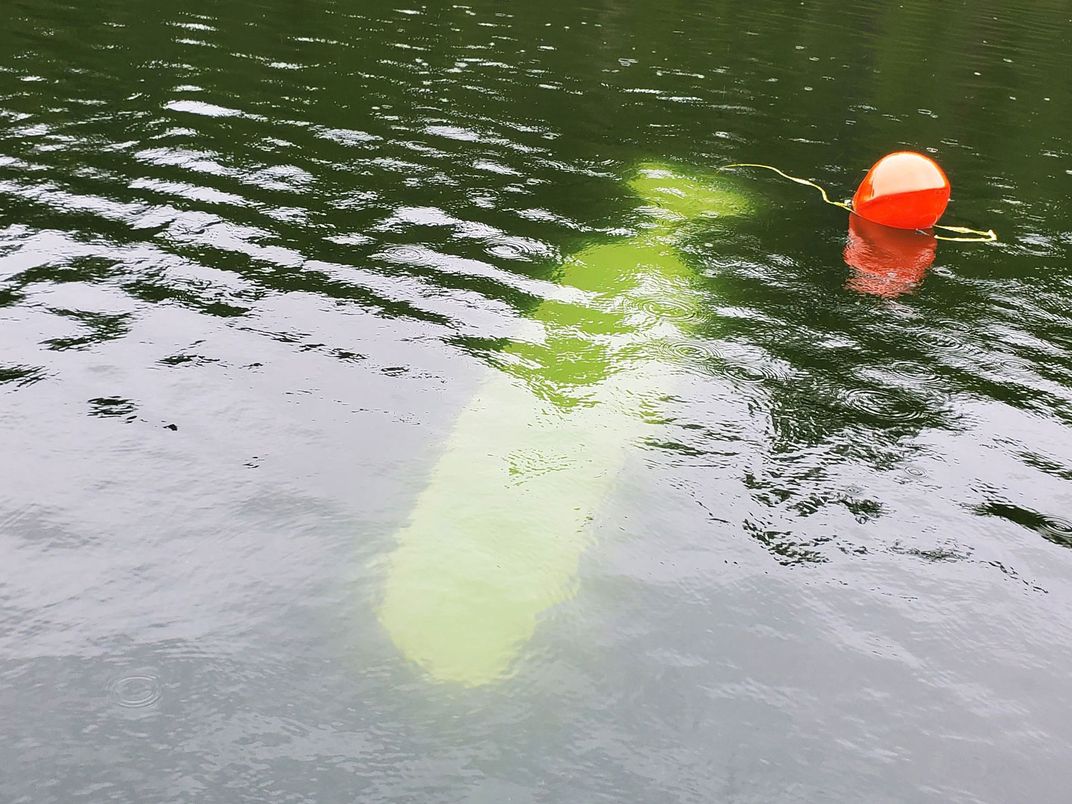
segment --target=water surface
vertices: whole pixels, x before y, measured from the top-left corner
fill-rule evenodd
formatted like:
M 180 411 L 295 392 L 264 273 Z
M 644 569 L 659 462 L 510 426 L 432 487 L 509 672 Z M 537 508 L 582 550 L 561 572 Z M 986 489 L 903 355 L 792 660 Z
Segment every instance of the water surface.
M 1063 801 L 1070 783 L 1072 639 L 1072 272 L 1069 7 L 1068 2 L 785 4 L 640 2 L 424 5 L 294 0 L 272 2 L 8 0 L 0 44 L 0 704 L 8 737 L 0 747 L 0 796 L 4 801 L 927 802 Z M 481 454 L 479 410 L 491 398 L 522 478 L 560 469 L 541 449 L 525 451 L 529 415 L 562 444 L 572 431 L 600 473 L 577 516 L 552 508 L 547 518 L 582 535 L 493 539 L 486 555 L 550 561 L 555 580 L 499 665 L 459 680 L 414 657 L 384 609 L 411 529 L 460 439 Z M 942 162 L 955 187 L 947 221 L 999 231 L 997 245 L 939 244 L 908 272 L 860 269 L 846 217 L 805 189 L 760 172 L 711 175 L 725 162 L 770 162 L 848 197 L 873 159 L 896 147 L 923 150 Z M 666 235 L 637 176 L 644 164 L 716 182 L 719 200 Z M 439 543 L 408 590 L 475 566 L 472 543 Z M 490 480 L 458 481 L 453 467 L 448 489 L 472 517 L 503 503 Z M 615 260 L 636 286 L 613 285 Z M 402 608 L 419 635 L 429 623 Z

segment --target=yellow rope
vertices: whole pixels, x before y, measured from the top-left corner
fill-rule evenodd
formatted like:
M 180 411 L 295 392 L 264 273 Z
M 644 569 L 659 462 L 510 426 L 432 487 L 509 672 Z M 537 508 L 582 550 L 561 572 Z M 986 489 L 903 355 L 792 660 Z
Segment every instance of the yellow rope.
M 970 237 L 952 237 L 940 235 L 933 235 L 936 239 L 940 240 L 958 242 L 993 242 L 998 240 L 996 232 L 992 229 L 985 231 L 977 230 L 966 227 L 948 226 L 936 224 L 934 228 L 970 235 Z
M 809 186 L 819 191 L 825 203 L 842 208 L 851 212 L 852 208 L 848 203 L 835 201 L 831 200 L 826 190 L 819 185 L 809 180 L 792 176 L 773 166 L 755 163 L 735 163 L 726 165 L 721 169 L 727 169 L 747 167 L 768 169 L 776 173 L 789 180 L 802 185 Z
M 811 187 L 819 191 L 825 203 L 853 212 L 852 207 L 850 203 L 831 200 L 826 190 L 819 185 L 809 180 L 790 175 L 776 167 L 769 165 L 757 163 L 734 163 L 725 165 L 720 169 L 747 168 L 758 168 L 770 170 L 791 181 L 802 185 Z M 983 231 L 964 227 L 939 225 L 935 224 L 934 228 L 970 236 L 966 237 L 952 237 L 941 235 L 933 235 L 936 239 L 940 240 L 960 242 L 992 242 L 998 239 L 996 233 L 993 229 Z

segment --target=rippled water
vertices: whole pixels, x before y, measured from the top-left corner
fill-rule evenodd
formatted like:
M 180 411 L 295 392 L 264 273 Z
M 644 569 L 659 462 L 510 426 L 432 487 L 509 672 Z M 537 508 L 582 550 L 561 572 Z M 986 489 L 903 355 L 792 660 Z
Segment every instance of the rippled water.
M 1072 633 L 1072 269 L 1068 2 L 941 4 L 572 3 L 415 5 L 304 0 L 59 3 L 55 0 L 8 0 L 0 44 L 0 647 L 0 796 L 5 801 L 938 802 L 1065 801 L 1070 783 Z M 955 185 L 947 222 L 998 230 L 997 245 L 881 241 L 802 188 L 760 171 L 715 172 L 725 162 L 769 162 L 848 196 L 873 159 L 899 146 L 931 151 Z

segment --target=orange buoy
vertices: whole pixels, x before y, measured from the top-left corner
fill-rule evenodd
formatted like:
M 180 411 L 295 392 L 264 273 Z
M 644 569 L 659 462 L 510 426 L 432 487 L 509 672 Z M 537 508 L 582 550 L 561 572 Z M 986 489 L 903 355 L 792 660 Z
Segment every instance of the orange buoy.
M 852 206 L 855 213 L 874 223 L 901 229 L 928 229 L 936 224 L 948 204 L 951 188 L 945 173 L 935 161 L 924 155 L 908 151 L 900 151 L 885 156 L 875 163 L 864 178 L 854 196 Z
M 853 213 L 849 220 L 849 229 L 843 259 L 854 271 L 846 286 L 853 290 L 889 298 L 894 298 L 915 289 L 923 279 L 928 269 L 935 260 L 937 243 L 933 234 L 888 227 L 867 220 Z

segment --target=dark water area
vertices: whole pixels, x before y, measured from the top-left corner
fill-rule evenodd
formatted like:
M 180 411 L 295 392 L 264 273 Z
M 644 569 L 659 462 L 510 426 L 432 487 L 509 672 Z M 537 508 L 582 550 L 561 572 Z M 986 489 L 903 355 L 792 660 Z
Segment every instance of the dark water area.
M 7 802 L 419 801 L 424 802 L 1064 802 L 1072 785 L 1072 431 L 1071 2 L 940 3 L 548 2 L 411 3 L 6 0 L 0 39 L 0 651 L 0 800 Z M 997 231 L 999 243 L 928 242 L 898 266 L 865 263 L 884 249 L 811 191 L 762 171 L 717 172 L 727 162 L 766 162 L 848 197 L 875 158 L 902 147 L 929 153 L 950 175 L 954 198 L 943 222 Z M 704 209 L 671 214 L 702 184 Z M 682 196 L 658 188 L 697 176 Z

